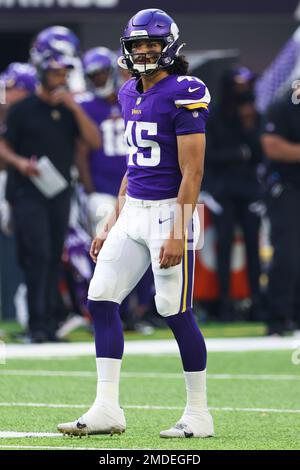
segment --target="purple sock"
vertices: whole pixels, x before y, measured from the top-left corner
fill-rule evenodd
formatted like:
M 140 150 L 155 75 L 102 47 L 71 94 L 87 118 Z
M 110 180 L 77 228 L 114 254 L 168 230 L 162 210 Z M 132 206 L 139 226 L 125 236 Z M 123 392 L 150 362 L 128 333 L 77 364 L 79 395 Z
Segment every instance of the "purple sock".
M 207 355 L 205 341 L 194 317 L 193 311 L 191 308 L 182 313 L 166 317 L 166 320 L 173 333 L 178 344 L 183 365 L 183 368 L 185 372 L 201 371 L 206 368 L 206 361 Z
M 122 325 L 119 313 L 119 304 L 114 302 L 106 301 L 96 301 L 88 300 L 87 305 L 93 320 L 95 336 L 96 358 L 101 357 L 118 359 L 122 359 L 124 348 L 124 341 Z

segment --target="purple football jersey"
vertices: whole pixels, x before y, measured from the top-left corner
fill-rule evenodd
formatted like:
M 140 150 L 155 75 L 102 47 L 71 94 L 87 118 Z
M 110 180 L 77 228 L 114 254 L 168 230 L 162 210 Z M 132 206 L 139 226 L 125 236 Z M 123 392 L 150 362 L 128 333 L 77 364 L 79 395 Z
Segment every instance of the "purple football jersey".
M 82 107 L 91 119 L 99 126 L 101 133 L 101 148 L 90 152 L 89 161 L 92 181 L 96 191 L 117 196 L 122 179 L 126 171 L 126 153 L 127 147 L 124 141 L 124 124 L 119 103 L 111 104 L 105 99 L 98 97 L 91 93 L 85 93 L 76 97 L 76 100 Z
M 196 77 L 169 75 L 142 94 L 137 89 L 137 79 L 129 79 L 120 89 L 119 98 L 125 123 L 125 137 L 128 145 L 127 154 L 128 195 L 135 198 L 149 200 L 159 200 L 177 197 L 182 177 L 178 160 L 177 135 L 197 133 L 204 133 L 208 112 L 208 105 L 210 101 L 210 95 L 204 83 Z

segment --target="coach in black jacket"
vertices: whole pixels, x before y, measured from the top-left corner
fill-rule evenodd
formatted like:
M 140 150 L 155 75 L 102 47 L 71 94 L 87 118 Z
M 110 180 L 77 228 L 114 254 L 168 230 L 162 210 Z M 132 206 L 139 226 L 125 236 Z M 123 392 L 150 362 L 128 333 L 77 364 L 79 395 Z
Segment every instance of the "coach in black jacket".
M 38 173 L 36 159 L 46 155 L 70 185 L 70 171 L 74 161 L 76 141 L 81 137 L 91 148 L 96 149 L 101 144 L 98 129 L 79 106 L 75 103 L 73 98 L 66 88 L 68 70 L 64 63 L 48 59 L 49 66 L 43 73 L 41 85 L 37 92 L 19 102 L 10 109 L 6 123 L 6 128 L 0 146 L 0 157 L 10 165 L 7 190 L 7 197 L 12 205 L 16 235 L 19 260 L 24 271 L 28 294 L 29 318 L 29 342 L 43 342 L 47 340 L 55 340 L 55 331 L 56 327 L 54 315 L 58 291 L 57 287 L 62 250 L 69 217 L 70 201 L 70 186 L 55 197 L 48 199 L 34 186 L 29 177 Z

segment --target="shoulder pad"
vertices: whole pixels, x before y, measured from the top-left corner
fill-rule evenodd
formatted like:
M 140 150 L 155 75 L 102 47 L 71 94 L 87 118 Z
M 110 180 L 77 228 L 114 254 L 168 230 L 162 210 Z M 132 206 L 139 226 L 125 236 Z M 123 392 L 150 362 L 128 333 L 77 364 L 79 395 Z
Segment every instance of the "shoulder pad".
M 130 91 L 136 82 L 136 80 L 135 78 L 131 78 L 127 80 L 122 84 L 122 85 L 119 90 L 119 94 L 121 94 L 127 91 Z
M 203 81 L 196 77 L 192 76 L 178 76 L 175 87 L 175 97 L 174 102 L 177 108 L 183 107 L 189 109 L 193 109 L 202 108 L 207 109 L 211 99 L 210 94 L 206 86 Z
M 84 92 L 82 93 L 81 93 L 74 95 L 74 100 L 79 104 L 89 102 L 93 100 L 94 96 L 91 92 Z

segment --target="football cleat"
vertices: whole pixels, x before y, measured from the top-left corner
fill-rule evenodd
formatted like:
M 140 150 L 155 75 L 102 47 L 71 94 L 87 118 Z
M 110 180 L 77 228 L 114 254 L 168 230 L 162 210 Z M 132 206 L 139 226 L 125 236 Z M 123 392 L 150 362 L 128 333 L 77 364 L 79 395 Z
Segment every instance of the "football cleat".
M 57 426 L 58 431 L 59 431 L 65 435 L 76 436 L 85 436 L 99 434 L 120 434 L 124 432 L 126 427 L 126 423 L 124 413 L 121 408 L 110 408 L 106 406 L 100 406 L 97 415 L 97 419 L 93 420 L 91 418 L 87 419 L 87 413 L 77 420 L 73 422 L 63 423 Z
M 160 432 L 160 437 L 165 438 L 183 438 L 200 437 L 202 438 L 211 437 L 214 435 L 214 431 L 213 422 L 211 414 L 207 411 L 201 413 L 201 415 L 195 416 L 184 415 L 179 422 L 169 429 Z

